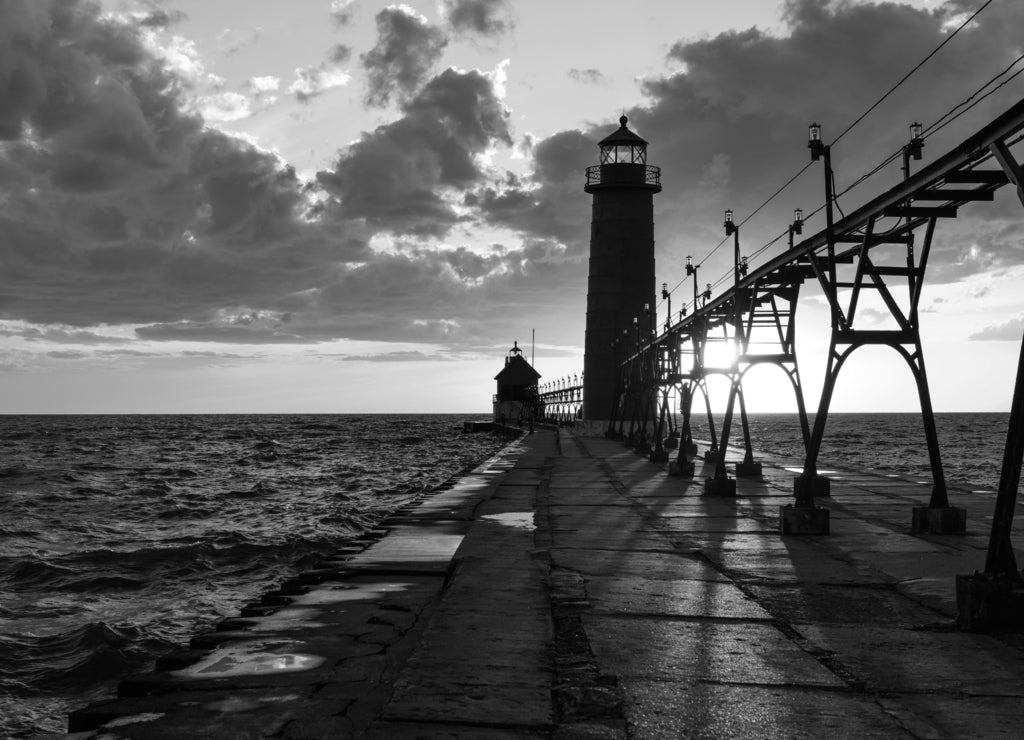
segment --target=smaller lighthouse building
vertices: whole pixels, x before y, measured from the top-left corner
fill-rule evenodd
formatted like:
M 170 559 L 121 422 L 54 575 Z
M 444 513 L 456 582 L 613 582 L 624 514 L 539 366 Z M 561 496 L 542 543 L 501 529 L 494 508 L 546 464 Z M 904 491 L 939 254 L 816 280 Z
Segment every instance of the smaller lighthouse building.
M 493 398 L 493 413 L 495 421 L 504 421 L 511 424 L 528 418 L 536 411 L 537 397 L 537 383 L 541 376 L 522 355 L 522 351 L 516 340 L 513 347 L 508 351 L 503 369 L 494 377 L 497 383 L 496 393 Z

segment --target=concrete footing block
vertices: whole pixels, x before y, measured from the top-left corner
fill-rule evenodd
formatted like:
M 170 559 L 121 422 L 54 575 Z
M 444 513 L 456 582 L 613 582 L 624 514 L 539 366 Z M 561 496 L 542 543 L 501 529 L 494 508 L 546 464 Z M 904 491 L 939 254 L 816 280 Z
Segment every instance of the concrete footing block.
M 830 531 L 830 510 L 822 507 L 799 507 L 791 505 L 779 507 L 779 515 L 780 535 L 828 535 Z
M 721 451 L 709 449 L 704 452 L 703 458 L 705 462 L 717 462 L 721 455 Z
M 679 439 L 678 435 L 671 435 L 663 440 L 663 444 L 665 448 L 673 450 L 678 448 L 679 443 Z
M 692 457 L 696 456 L 698 451 L 698 447 L 696 443 L 690 442 L 688 443 L 684 443 L 684 449 L 686 453 Z
M 966 509 L 958 507 L 939 508 L 921 507 L 913 507 L 912 516 L 911 533 L 953 534 L 966 534 Z
M 692 478 L 695 474 L 695 462 L 688 460 L 683 461 L 672 461 L 669 465 L 669 474 L 673 476 L 688 477 Z
M 650 452 L 649 458 L 651 462 L 666 462 L 669 456 L 668 451 L 664 449 L 659 450 L 655 449 Z
M 830 497 L 830 480 L 822 476 L 817 476 L 813 478 L 806 478 L 802 476 L 795 476 L 793 480 L 794 484 L 793 488 L 795 496 L 799 497 L 804 487 L 809 486 L 811 490 L 811 495 L 817 497 Z
M 957 625 L 961 630 L 973 632 L 986 632 L 1004 629 L 1024 630 L 1024 590 L 1019 580 L 1007 577 L 997 577 L 977 573 L 970 575 L 956 575 L 956 595 L 958 611 Z
M 707 496 L 728 497 L 734 497 L 736 494 L 736 480 L 728 478 L 705 478 L 703 495 Z
M 741 477 L 754 478 L 762 476 L 762 462 L 750 461 L 752 462 L 738 462 L 735 466 L 735 473 L 737 477 Z

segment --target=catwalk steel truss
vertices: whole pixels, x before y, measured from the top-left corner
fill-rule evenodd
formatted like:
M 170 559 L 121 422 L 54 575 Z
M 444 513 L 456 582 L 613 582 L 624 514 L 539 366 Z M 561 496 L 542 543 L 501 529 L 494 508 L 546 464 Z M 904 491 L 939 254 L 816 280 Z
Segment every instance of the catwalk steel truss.
M 1011 183 L 1024 205 L 1024 176 L 1010 149 L 1024 131 L 1024 100 L 912 176 L 908 166 L 913 146 L 904 149 L 904 180 L 844 217 L 835 220 L 829 147 L 810 142 L 813 158 L 825 160 L 826 227 L 747 274 L 738 254 L 738 228 L 727 218 L 727 233 L 737 233 L 733 286 L 648 339 L 636 333 L 633 352 L 620 361 L 613 415 L 607 431 L 657 459 L 666 459 L 663 439 L 680 439 L 674 469 L 692 476 L 693 445 L 690 425 L 694 396 L 704 395 L 710 430 L 714 475 L 705 485 L 728 485 L 724 453 L 738 406 L 746 456 L 737 473 L 757 473 L 743 393 L 743 378 L 752 367 L 769 364 L 784 370 L 794 389 L 806 453 L 802 474 L 794 480 L 795 508 L 813 510 L 815 496 L 828 495 L 828 480 L 818 475 L 818 459 L 836 382 L 844 363 L 857 348 L 883 345 L 896 351 L 909 366 L 918 392 L 933 481 L 929 505 L 914 512 L 914 530 L 953 531 L 962 526 L 959 510 L 949 506 L 921 341 L 919 307 L 933 239 L 940 220 L 955 218 L 964 205 L 993 200 L 995 191 Z M 825 376 L 813 425 L 809 425 L 795 348 L 795 312 L 802 284 L 816 280 L 829 307 L 831 331 Z M 1024 359 L 1022 355 L 986 571 L 1017 572 L 1009 537 L 1024 446 Z M 706 380 L 716 374 L 729 382 L 729 395 L 720 435 L 715 432 Z M 725 366 L 707 366 L 708 346 L 723 342 L 732 354 Z M 680 399 L 681 429 L 672 429 L 671 396 Z M 868 325 L 864 303 L 871 303 L 875 320 Z M 879 309 L 885 315 L 885 328 L 877 328 Z

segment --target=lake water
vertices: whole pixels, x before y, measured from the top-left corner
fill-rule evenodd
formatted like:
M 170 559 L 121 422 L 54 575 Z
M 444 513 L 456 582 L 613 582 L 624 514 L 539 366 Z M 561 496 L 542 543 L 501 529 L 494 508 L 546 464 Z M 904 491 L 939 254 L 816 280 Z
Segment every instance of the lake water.
M 67 711 L 114 693 L 116 682 L 239 608 L 290 575 L 309 566 L 422 492 L 434 489 L 493 455 L 505 442 L 490 434 L 461 434 L 461 420 L 487 416 L 212 415 L 208 416 L 0 416 L 0 667 L 0 737 L 30 737 L 34 732 L 65 732 Z

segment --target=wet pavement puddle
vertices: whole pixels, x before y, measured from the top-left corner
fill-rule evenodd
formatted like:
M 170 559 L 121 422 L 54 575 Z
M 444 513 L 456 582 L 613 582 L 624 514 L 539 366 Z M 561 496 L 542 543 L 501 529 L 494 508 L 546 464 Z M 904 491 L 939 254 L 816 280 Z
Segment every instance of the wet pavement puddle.
M 319 656 L 299 653 L 273 652 L 275 647 L 284 648 L 292 642 L 276 642 L 272 643 L 260 641 L 240 644 L 217 650 L 191 666 L 172 672 L 172 675 L 184 678 L 211 677 L 226 677 L 296 672 L 313 669 L 324 663 L 325 659 Z
M 498 514 L 483 515 L 481 519 L 498 523 L 510 527 L 532 531 L 536 529 L 534 522 L 534 514 L 531 510 L 530 512 L 510 512 Z

